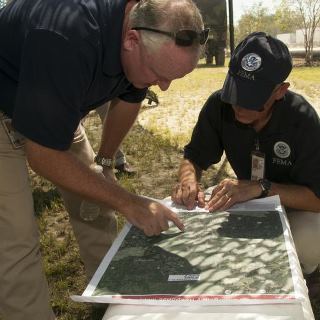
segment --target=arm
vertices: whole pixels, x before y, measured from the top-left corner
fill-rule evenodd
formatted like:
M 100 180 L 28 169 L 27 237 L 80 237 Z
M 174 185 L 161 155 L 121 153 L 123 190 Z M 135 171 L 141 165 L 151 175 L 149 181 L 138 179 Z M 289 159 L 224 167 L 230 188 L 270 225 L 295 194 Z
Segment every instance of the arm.
M 219 184 L 213 191 L 210 199 L 207 204 L 208 210 L 212 211 L 221 210 L 225 210 L 232 206 L 233 204 L 257 198 L 261 195 L 262 190 L 259 183 L 256 181 L 229 179 L 225 179 L 219 183 Z M 279 195 L 282 205 L 293 209 L 311 211 L 316 212 L 320 212 L 320 200 L 308 187 L 297 185 L 287 185 L 272 182 L 270 191 L 269 191 L 268 196 Z
M 122 188 L 111 179 L 105 179 L 92 171 L 73 155 L 67 151 L 60 151 L 44 147 L 27 139 L 26 146 L 26 153 L 28 161 L 33 170 L 56 184 L 68 190 L 95 201 L 99 202 L 120 212 L 134 225 L 143 230 L 147 236 L 154 235 L 168 229 L 168 221 L 173 221 L 182 231 L 184 227 L 177 215 L 164 206 L 154 201 L 140 197 L 129 192 Z
M 192 209 L 197 204 L 201 207 L 205 206 L 204 192 L 201 189 L 199 184 L 201 179 L 202 172 L 201 168 L 206 169 L 211 165 L 220 161 L 223 152 L 219 132 L 221 117 L 221 111 L 223 107 L 217 91 L 216 93 L 209 97 L 209 98 L 201 110 L 196 124 L 193 130 L 190 142 L 184 148 L 184 159 L 181 164 L 178 173 L 178 179 L 179 183 L 175 186 L 172 192 L 172 200 L 178 204 L 185 205 L 188 209 Z M 195 162 L 188 160 L 192 158 Z M 197 162 L 201 167 L 196 164 Z
M 106 118 L 104 124 L 100 148 L 98 154 L 107 158 L 113 158 L 121 143 L 124 138 L 132 126 L 139 112 L 142 103 L 131 103 L 118 99 L 116 99 L 112 101 Z
M 185 205 L 188 209 L 192 209 L 196 205 L 197 201 L 199 206 L 204 207 L 204 193 L 201 189 L 199 183 L 201 179 L 202 171 L 198 166 L 188 159 L 184 159 L 180 165 L 178 173 L 178 177 L 179 183 L 173 188 L 172 195 L 172 199 L 175 203 Z
M 287 185 L 275 183 L 271 183 L 271 189 L 268 195 L 274 195 L 278 194 L 281 200 L 281 204 L 285 206 L 293 209 L 309 211 L 316 212 L 320 212 L 320 199 L 316 196 L 312 190 L 307 187 L 299 185 Z

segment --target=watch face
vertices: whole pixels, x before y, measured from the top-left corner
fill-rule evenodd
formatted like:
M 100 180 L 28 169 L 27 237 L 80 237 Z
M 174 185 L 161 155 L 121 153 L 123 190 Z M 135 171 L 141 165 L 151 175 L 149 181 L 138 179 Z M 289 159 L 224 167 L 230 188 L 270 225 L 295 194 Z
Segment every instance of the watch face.
M 102 165 L 108 166 L 112 165 L 112 161 L 113 163 L 112 159 L 102 158 L 101 161 Z
M 106 167 L 111 167 L 109 168 L 113 167 L 114 162 L 112 158 L 107 158 L 100 156 L 96 156 L 95 158 L 95 162 L 99 165 Z

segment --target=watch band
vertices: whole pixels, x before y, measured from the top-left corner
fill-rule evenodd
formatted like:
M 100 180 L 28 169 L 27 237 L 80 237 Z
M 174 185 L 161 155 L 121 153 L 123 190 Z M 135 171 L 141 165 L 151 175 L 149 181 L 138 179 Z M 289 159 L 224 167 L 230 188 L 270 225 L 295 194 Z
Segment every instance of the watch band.
M 260 193 L 260 198 L 262 197 L 266 197 L 268 194 L 271 188 L 271 182 L 269 180 L 265 179 L 259 179 L 258 181 L 262 190 L 261 195 Z
M 112 158 L 106 158 L 102 156 L 98 155 L 94 158 L 95 163 L 103 167 L 112 168 L 114 168 L 114 159 Z

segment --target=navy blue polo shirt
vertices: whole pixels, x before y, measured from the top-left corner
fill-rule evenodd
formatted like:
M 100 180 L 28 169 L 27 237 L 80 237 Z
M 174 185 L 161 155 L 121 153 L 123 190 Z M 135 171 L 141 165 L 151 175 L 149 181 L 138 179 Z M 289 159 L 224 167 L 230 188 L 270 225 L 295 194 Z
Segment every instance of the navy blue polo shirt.
M 0 11 L 0 110 L 12 117 L 14 127 L 26 137 L 44 146 L 64 151 L 69 148 L 80 119 L 90 111 L 105 102 L 117 97 L 132 104 L 143 101 L 147 89 L 136 89 L 126 78 L 122 68 L 120 54 L 123 21 L 127 0 L 15 0 Z
M 221 91 L 217 91 L 210 96 L 200 113 L 189 144 L 185 148 L 184 157 L 198 165 L 201 169 L 205 170 L 211 165 L 219 162 L 224 151 L 238 179 L 251 179 L 251 152 L 256 149 L 257 141 L 259 145 L 259 150 L 265 154 L 265 177 L 273 182 L 303 185 L 310 188 L 320 198 L 320 121 L 316 112 L 310 104 L 301 96 L 295 93 L 288 91 L 284 98 L 274 104 L 271 118 L 265 127 L 258 133 L 250 126 L 239 123 L 235 118 L 232 106 L 221 101 Z

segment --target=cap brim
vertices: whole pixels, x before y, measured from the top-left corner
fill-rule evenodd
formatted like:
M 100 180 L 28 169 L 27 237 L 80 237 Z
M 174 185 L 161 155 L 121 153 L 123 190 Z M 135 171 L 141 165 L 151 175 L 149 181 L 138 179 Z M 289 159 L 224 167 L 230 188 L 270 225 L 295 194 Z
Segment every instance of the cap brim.
M 232 105 L 236 105 L 244 108 L 257 111 L 261 110 L 271 95 L 276 85 L 257 81 L 242 79 L 238 77 L 231 75 L 228 71 L 228 73 L 223 86 L 221 96 L 221 100 Z

